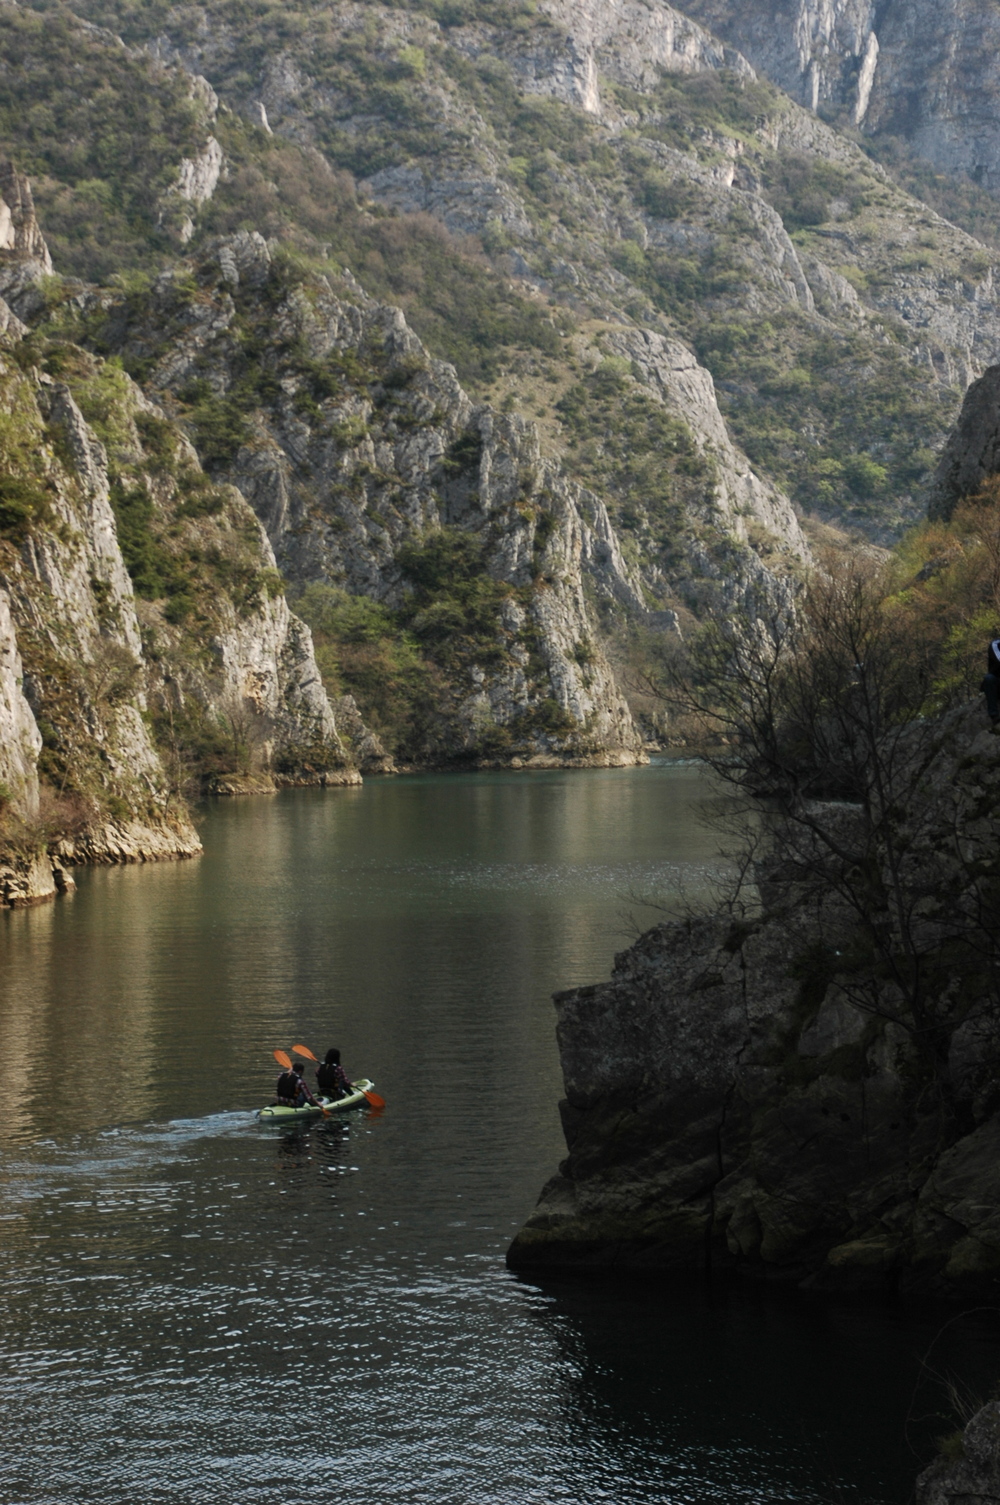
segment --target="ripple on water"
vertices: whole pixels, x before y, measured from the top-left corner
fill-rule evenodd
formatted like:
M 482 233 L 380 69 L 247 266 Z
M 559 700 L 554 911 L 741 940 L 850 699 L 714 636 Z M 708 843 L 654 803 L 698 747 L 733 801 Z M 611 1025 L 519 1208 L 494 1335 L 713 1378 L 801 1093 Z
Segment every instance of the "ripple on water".
M 939 1324 L 906 1313 L 804 1305 L 765 1294 L 673 1282 L 654 1288 L 522 1284 L 503 1269 L 504 1248 L 564 1150 L 555 1107 L 561 1086 L 553 1036 L 552 990 L 606 976 L 622 936 L 617 911 L 630 894 L 698 892 L 719 874 L 714 842 L 692 819 L 698 770 L 646 769 L 595 774 L 372 782 L 347 796 L 306 790 L 206 812 L 202 860 L 147 870 L 85 872 L 73 902 L 1 917 L 0 1088 L 7 1106 L 0 1157 L 0 1497 L 6 1505 L 312 1501 L 355 1496 L 422 1505 L 521 1505 L 605 1499 L 619 1505 L 850 1501 L 904 1497 L 914 1469 L 900 1436 L 922 1353 Z M 273 1047 L 341 1045 L 349 1068 L 373 1076 L 388 1111 L 278 1132 L 252 1117 L 274 1083 Z M 997 1376 L 997 1336 L 987 1328 L 953 1328 L 938 1361 L 988 1389 Z M 49 1075 L 72 1082 L 71 1108 L 45 1090 Z

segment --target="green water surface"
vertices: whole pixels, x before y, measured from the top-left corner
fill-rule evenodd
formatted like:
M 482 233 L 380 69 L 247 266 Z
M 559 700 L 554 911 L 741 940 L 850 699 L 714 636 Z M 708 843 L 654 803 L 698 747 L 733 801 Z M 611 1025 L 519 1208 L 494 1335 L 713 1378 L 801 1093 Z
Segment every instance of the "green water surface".
M 48 907 L 0 915 L 0 1502 L 300 1502 L 363 1493 L 371 1499 L 444 1505 L 603 1500 L 633 1502 L 904 1500 L 943 1420 L 939 1373 L 988 1389 L 999 1368 L 996 1332 L 988 1313 L 964 1318 L 902 1307 L 823 1302 L 721 1282 L 530 1285 L 505 1271 L 503 1250 L 563 1153 L 556 1105 L 561 1091 L 550 992 L 604 977 L 633 926 L 661 918 L 643 899 L 698 900 L 723 866 L 694 808 L 705 787 L 697 768 L 666 765 L 635 770 L 433 776 L 368 781 L 361 790 L 303 791 L 214 805 L 202 812 L 203 857 L 187 863 L 81 872 L 79 893 Z M 276 1078 L 272 1049 L 340 1045 L 349 1072 L 373 1077 L 388 1109 L 283 1134 L 253 1119 Z

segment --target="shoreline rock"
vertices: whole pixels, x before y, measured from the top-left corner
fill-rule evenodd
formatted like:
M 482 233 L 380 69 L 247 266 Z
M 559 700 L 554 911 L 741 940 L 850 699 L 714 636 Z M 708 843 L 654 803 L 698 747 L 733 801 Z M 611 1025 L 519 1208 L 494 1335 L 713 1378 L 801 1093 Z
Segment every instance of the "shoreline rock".
M 287 776 L 263 773 L 233 774 L 219 775 L 210 780 L 205 791 L 207 795 L 223 797 L 238 797 L 277 794 L 282 788 L 295 787 L 356 787 L 362 784 L 362 774 L 352 767 L 318 772 L 312 775 Z
M 984 1505 L 1000 1497 L 1000 1402 L 991 1401 L 980 1409 L 969 1421 L 962 1433 L 954 1439 L 957 1456 L 941 1456 L 921 1473 L 916 1484 L 916 1505 Z
M 709 1268 L 816 1290 L 889 1291 L 920 1297 L 996 1297 L 1000 1280 L 1000 1020 L 974 1010 L 950 1034 L 949 1094 L 938 1092 L 918 1042 L 897 1022 L 852 1003 L 849 935 L 835 909 L 798 911 L 793 885 L 785 892 L 779 871 L 767 871 L 762 916 L 743 920 L 725 913 L 660 924 L 616 957 L 611 981 L 556 994 L 558 1040 L 567 1095 L 560 1107 L 568 1154 L 508 1251 L 508 1264 L 518 1270 L 557 1273 L 657 1272 Z M 920 832 L 943 886 L 957 881 L 948 858 L 948 833 L 961 832 L 963 862 L 993 864 L 1000 785 L 1000 744 L 984 729 L 978 704 L 943 719 L 940 751 Z
M 103 866 L 182 860 L 201 855 L 202 844 L 194 828 L 187 821 L 178 821 L 175 826 L 152 827 L 136 821 L 101 826 L 76 837 L 55 843 L 49 851 L 19 852 L 7 849 L 0 856 L 0 910 L 29 907 L 48 902 L 75 890 L 76 885 L 71 868 L 84 865 Z

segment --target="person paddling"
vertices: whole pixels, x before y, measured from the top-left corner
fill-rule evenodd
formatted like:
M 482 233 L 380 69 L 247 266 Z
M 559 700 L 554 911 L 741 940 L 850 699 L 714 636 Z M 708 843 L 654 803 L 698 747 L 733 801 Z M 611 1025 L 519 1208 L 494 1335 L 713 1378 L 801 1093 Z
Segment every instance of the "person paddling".
M 290 1067 L 279 1076 L 275 1090 L 275 1094 L 277 1105 L 286 1106 L 295 1106 L 299 1090 L 299 1080 L 294 1069 Z
M 329 1099 L 337 1099 L 354 1090 L 353 1085 L 347 1077 L 340 1063 L 341 1055 L 339 1049 L 331 1048 L 327 1052 L 323 1063 L 317 1068 L 317 1085 L 321 1093 Z
M 987 712 L 992 725 L 990 730 L 1000 733 L 1000 634 L 990 642 L 987 651 L 987 670 L 980 687 L 985 696 Z
M 307 1104 L 314 1106 L 319 1106 L 316 1098 L 311 1091 L 304 1079 L 303 1073 L 304 1067 L 296 1062 L 292 1068 L 296 1083 L 296 1093 L 294 1104 L 295 1108 L 300 1108 Z

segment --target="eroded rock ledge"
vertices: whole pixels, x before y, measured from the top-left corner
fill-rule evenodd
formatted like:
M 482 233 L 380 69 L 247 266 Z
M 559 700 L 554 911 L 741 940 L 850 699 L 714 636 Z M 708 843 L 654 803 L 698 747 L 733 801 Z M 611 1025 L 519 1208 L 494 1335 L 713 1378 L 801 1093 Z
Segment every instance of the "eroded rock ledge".
M 916 1489 L 916 1505 L 986 1505 L 1000 1497 L 1000 1402 L 994 1401 L 984 1406 L 971 1418 L 960 1437 L 955 1439 L 957 1456 L 941 1457 L 929 1466 L 918 1478 Z
M 561 1109 L 569 1153 L 507 1255 L 513 1268 L 540 1271 L 659 1271 L 711 1267 L 823 1289 L 889 1287 L 914 1294 L 995 1295 L 1000 1278 L 1000 1031 L 994 1010 L 973 1008 L 952 1035 L 947 1065 L 952 1096 L 946 1105 L 909 1035 L 897 1024 L 863 1011 L 851 1001 L 836 949 L 822 949 L 787 910 L 749 923 L 721 915 L 659 925 L 617 957 L 611 981 L 556 995 L 559 1040 L 566 1090 Z M 960 832 L 964 862 L 993 864 L 997 846 L 1000 740 L 987 735 L 979 707 L 969 707 L 942 728 L 947 750 L 929 795 L 941 820 L 928 836 L 942 885 L 949 881 L 949 833 Z

